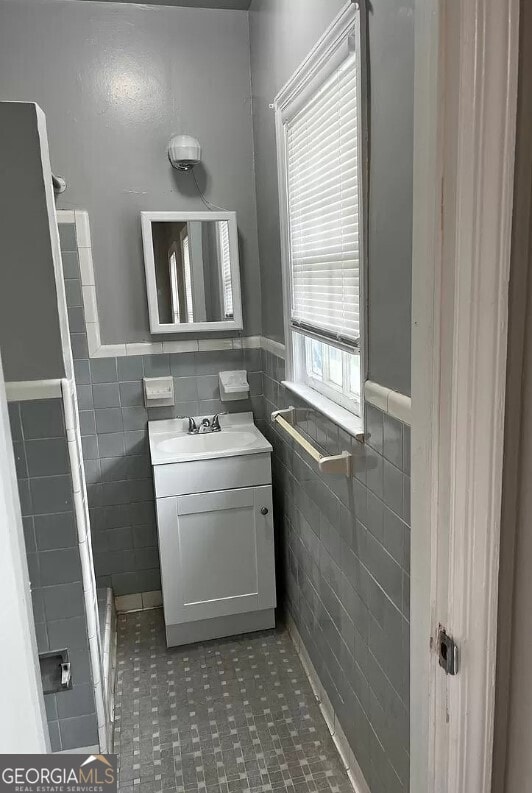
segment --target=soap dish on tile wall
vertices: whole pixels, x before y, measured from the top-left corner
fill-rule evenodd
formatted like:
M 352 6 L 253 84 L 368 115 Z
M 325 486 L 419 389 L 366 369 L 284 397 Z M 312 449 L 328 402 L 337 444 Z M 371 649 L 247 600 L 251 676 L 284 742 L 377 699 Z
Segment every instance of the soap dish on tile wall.
M 225 371 L 219 372 L 219 378 L 220 398 L 222 402 L 246 399 L 249 395 L 250 387 L 247 378 L 247 370 L 236 370 L 234 371 Z
M 172 376 L 163 377 L 143 378 L 144 390 L 145 407 L 157 407 L 172 406 L 175 404 L 174 389 L 174 382 Z

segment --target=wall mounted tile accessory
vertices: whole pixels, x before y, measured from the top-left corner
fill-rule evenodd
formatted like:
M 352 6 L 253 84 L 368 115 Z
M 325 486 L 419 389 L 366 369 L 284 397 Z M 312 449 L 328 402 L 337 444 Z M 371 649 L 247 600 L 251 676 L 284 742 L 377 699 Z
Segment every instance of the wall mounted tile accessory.
M 352 472 L 352 454 L 344 450 L 339 454 L 331 456 L 324 456 L 300 433 L 295 428 L 293 424 L 295 413 L 295 407 L 291 406 L 288 409 L 275 411 L 271 415 L 271 420 L 278 423 L 318 464 L 320 472 L 331 474 L 342 474 L 350 478 Z
M 145 407 L 155 407 L 172 406 L 175 404 L 174 391 L 174 384 L 173 377 L 169 376 L 163 377 L 143 378 Z
M 247 372 L 244 370 L 238 370 L 234 371 L 223 371 L 219 372 L 220 399 L 224 402 L 242 400 L 247 398 L 249 394 L 250 388 L 247 378 Z
M 71 665 L 69 659 L 68 650 L 64 650 L 41 653 L 39 657 L 41 675 L 43 690 L 43 694 L 50 694 L 63 691 L 72 690 L 72 684 Z

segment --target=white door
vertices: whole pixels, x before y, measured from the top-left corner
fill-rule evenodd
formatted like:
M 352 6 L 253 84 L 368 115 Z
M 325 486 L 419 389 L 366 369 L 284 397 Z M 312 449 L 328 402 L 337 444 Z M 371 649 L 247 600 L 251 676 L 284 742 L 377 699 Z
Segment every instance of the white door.
M 415 63 L 413 283 L 412 328 L 412 479 L 411 652 L 411 793 L 490 793 L 495 701 L 495 662 L 497 647 L 498 579 L 506 377 L 509 266 L 511 244 L 519 26 L 519 0 L 415 0 L 416 56 Z M 456 674 L 448 674 L 438 665 L 440 623 L 459 647 Z
M 158 499 L 157 505 L 165 622 L 171 625 L 256 611 L 275 607 L 274 547 L 271 485 L 252 488 L 246 488 Z
M 0 657 L 0 677 L 4 682 L 1 699 L 0 736 L 0 753 L 49 753 L 49 741 L 40 674 L 22 522 L 2 368 L 0 360 L 0 543 L 2 550 L 0 554 L 0 643 L 5 650 Z

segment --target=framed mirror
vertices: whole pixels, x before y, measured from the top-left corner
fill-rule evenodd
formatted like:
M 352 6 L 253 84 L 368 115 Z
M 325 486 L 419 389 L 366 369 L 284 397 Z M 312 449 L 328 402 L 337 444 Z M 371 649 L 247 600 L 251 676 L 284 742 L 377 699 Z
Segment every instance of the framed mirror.
M 141 212 L 141 218 L 150 326 L 151 333 L 176 334 L 239 330 L 243 329 L 241 299 L 236 212 Z

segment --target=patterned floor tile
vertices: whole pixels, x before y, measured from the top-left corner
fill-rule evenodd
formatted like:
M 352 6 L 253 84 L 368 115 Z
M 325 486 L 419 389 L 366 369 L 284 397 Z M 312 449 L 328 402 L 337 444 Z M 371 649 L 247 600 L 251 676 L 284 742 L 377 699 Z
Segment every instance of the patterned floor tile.
M 118 621 L 117 678 L 115 697 L 115 750 L 118 755 L 121 793 L 267 793 L 284 790 L 290 793 L 350 793 L 351 787 L 298 657 L 287 632 L 277 630 L 177 648 L 167 649 L 162 609 L 121 615 Z

